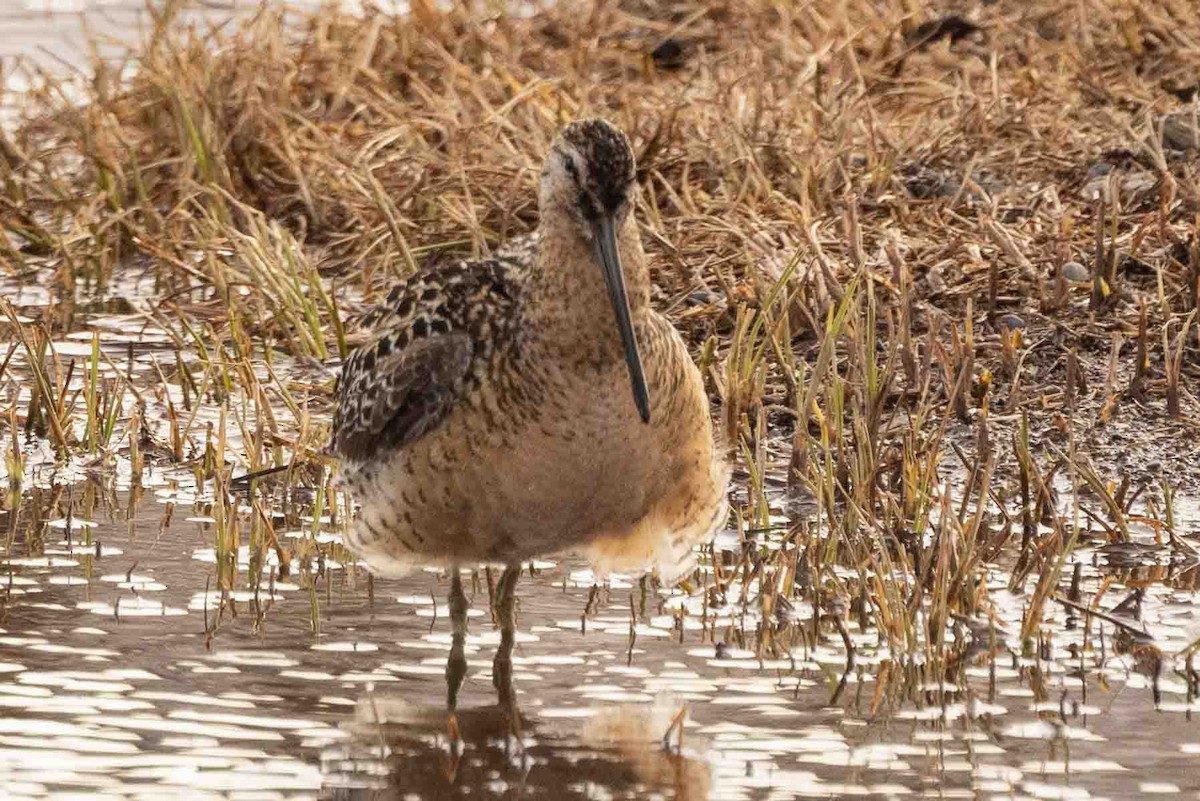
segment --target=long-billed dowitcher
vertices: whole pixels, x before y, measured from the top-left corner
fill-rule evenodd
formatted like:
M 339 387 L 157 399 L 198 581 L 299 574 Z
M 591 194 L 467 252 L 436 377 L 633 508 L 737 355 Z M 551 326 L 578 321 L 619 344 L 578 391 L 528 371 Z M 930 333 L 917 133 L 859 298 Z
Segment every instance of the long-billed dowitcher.
M 637 188 L 634 155 L 625 134 L 604 120 L 581 120 L 564 127 L 551 147 L 539 181 L 540 224 L 536 236 L 498 251 L 494 259 L 432 266 L 401 284 L 365 320 L 373 335 L 346 362 L 340 381 L 330 449 L 341 459 L 341 480 L 362 506 L 347 542 L 372 571 L 388 576 L 428 563 L 452 566 L 451 615 L 461 619 L 466 610 L 457 565 L 494 561 L 507 566 L 500 582 L 498 612 L 511 652 L 512 594 L 522 559 L 570 551 L 583 553 L 602 569 L 654 569 L 674 575 L 687 565 L 693 546 L 707 537 L 724 515 L 727 471 L 716 447 L 702 378 L 677 330 L 650 306 L 650 277 L 633 212 Z

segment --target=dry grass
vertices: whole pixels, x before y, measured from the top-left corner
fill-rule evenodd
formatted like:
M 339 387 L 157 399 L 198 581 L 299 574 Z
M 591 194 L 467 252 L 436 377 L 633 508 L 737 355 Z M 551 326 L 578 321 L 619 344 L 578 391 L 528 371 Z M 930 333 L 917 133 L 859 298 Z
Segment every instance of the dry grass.
M 194 433 L 195 415 L 150 386 L 139 392 L 164 400 L 171 425 L 162 446 L 174 459 L 196 458 L 198 476 L 224 486 L 232 469 L 305 461 L 321 445 L 331 380 L 276 372 L 278 354 L 330 363 L 355 342 L 345 322 L 423 260 L 449 253 L 479 255 L 536 224 L 535 185 L 542 155 L 559 124 L 582 114 L 603 114 L 627 129 L 639 154 L 642 236 L 653 257 L 657 301 L 693 341 L 745 479 L 737 520 L 743 551 L 714 555 L 716 592 L 736 578 L 761 580 L 757 603 L 782 628 L 759 641 L 766 650 L 809 635 L 786 626 L 788 606 L 803 595 L 845 636 L 844 616 L 870 620 L 890 645 L 941 660 L 953 622 L 986 620 L 990 601 L 979 578 L 983 563 L 1007 559 L 1014 588 L 1032 588 L 1022 639 L 1032 644 L 1046 603 L 1058 594 L 1068 553 L 1080 538 L 1127 541 L 1134 507 L 1180 550 L 1191 549 L 1171 524 L 1171 496 L 1200 480 L 1197 415 L 1200 186 L 1187 117 L 1175 115 L 1200 71 L 1200 21 L 1186 0 L 1046 2 L 1002 0 L 976 8 L 967 27 L 952 6 L 860 0 L 786 8 L 750 0 L 722 4 L 560 3 L 526 18 L 485 9 L 439 12 L 418 1 L 410 18 L 328 11 L 287 23 L 269 8 L 240 28 L 198 34 L 160 18 L 126 73 L 98 62 L 85 103 L 68 102 L 51 79 L 22 99 L 22 121 L 0 141 L 1 264 L 12 276 L 51 270 L 59 305 L 20 328 L 38 380 L 32 402 L 5 417 L 48 432 L 63 454 L 127 446 L 140 465 L 147 427 L 139 411 L 119 430 L 111 397 L 133 387 L 99 386 L 98 351 L 80 373 L 91 377 L 80 404 L 68 399 L 69 369 L 36 350 L 73 325 L 80 300 L 133 274 L 153 276 L 160 323 L 202 356 L 199 370 L 178 365 L 162 380 L 183 386 L 187 403 L 226 403 L 238 386 L 248 402 L 228 408 L 246 452 L 226 455 L 224 432 Z M 275 539 L 260 508 L 250 534 L 259 554 Z M 73 439 L 71 415 L 86 414 L 85 436 Z M 235 513 L 218 539 L 238 538 Z M 764 550 L 767 535 L 796 547 Z M 782 506 L 793 523 L 775 527 Z

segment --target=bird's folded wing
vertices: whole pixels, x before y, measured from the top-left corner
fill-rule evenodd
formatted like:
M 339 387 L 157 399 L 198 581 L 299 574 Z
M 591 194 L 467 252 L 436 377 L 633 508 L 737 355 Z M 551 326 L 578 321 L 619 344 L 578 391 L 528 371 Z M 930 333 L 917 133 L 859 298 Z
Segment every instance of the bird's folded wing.
M 340 458 L 359 462 L 372 459 L 387 451 L 402 448 L 438 426 L 461 398 L 472 359 L 471 338 L 461 330 L 417 339 L 401 349 L 393 349 L 386 336 L 354 353 L 345 365 L 333 426 L 332 449 Z

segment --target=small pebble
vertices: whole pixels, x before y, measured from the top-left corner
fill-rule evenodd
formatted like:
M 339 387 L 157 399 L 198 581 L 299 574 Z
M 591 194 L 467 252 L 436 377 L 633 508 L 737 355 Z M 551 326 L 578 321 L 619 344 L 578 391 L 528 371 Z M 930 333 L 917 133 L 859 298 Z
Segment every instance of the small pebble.
M 926 280 L 931 294 L 936 296 L 942 294 L 946 288 L 946 282 L 939 268 L 933 267 L 926 274 Z
M 673 38 L 668 38 L 661 42 L 650 54 L 658 67 L 664 69 L 680 69 L 686 62 L 686 53 L 684 43 L 680 40 Z
M 1080 283 L 1091 281 L 1090 270 L 1078 261 L 1069 261 L 1062 266 L 1061 270 L 1061 274 L 1064 279 L 1071 282 Z
M 1167 114 L 1161 120 L 1162 132 L 1162 142 L 1165 147 L 1181 151 L 1191 151 L 1200 149 L 1200 130 L 1197 126 L 1197 120 L 1190 109 Z
M 1024 320 L 1016 315 L 1012 314 L 1005 314 L 996 319 L 995 325 L 998 330 L 1022 330 L 1026 328 L 1026 324 Z

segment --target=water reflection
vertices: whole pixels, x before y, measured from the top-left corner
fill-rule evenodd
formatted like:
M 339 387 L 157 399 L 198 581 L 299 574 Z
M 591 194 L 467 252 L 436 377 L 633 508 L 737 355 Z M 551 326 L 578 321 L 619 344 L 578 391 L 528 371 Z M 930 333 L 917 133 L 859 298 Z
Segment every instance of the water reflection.
M 473 797 L 642 798 L 654 795 L 679 799 L 702 799 L 710 797 L 711 767 L 674 742 L 663 745 L 662 736 L 670 728 L 675 710 L 669 703 L 650 706 L 617 706 L 604 710 L 554 710 L 536 719 L 523 717 L 517 733 L 511 725 L 510 710 L 504 703 L 458 710 L 456 730 L 447 733 L 445 709 L 417 706 L 393 694 L 379 693 L 360 699 L 354 721 L 348 728 L 354 735 L 352 742 L 326 750 L 321 759 L 327 773 L 344 773 L 346 768 L 368 759 L 382 768 L 377 789 L 384 798 L 392 791 L 428 798 L 468 795 Z M 333 797 L 358 797 L 352 785 Z

